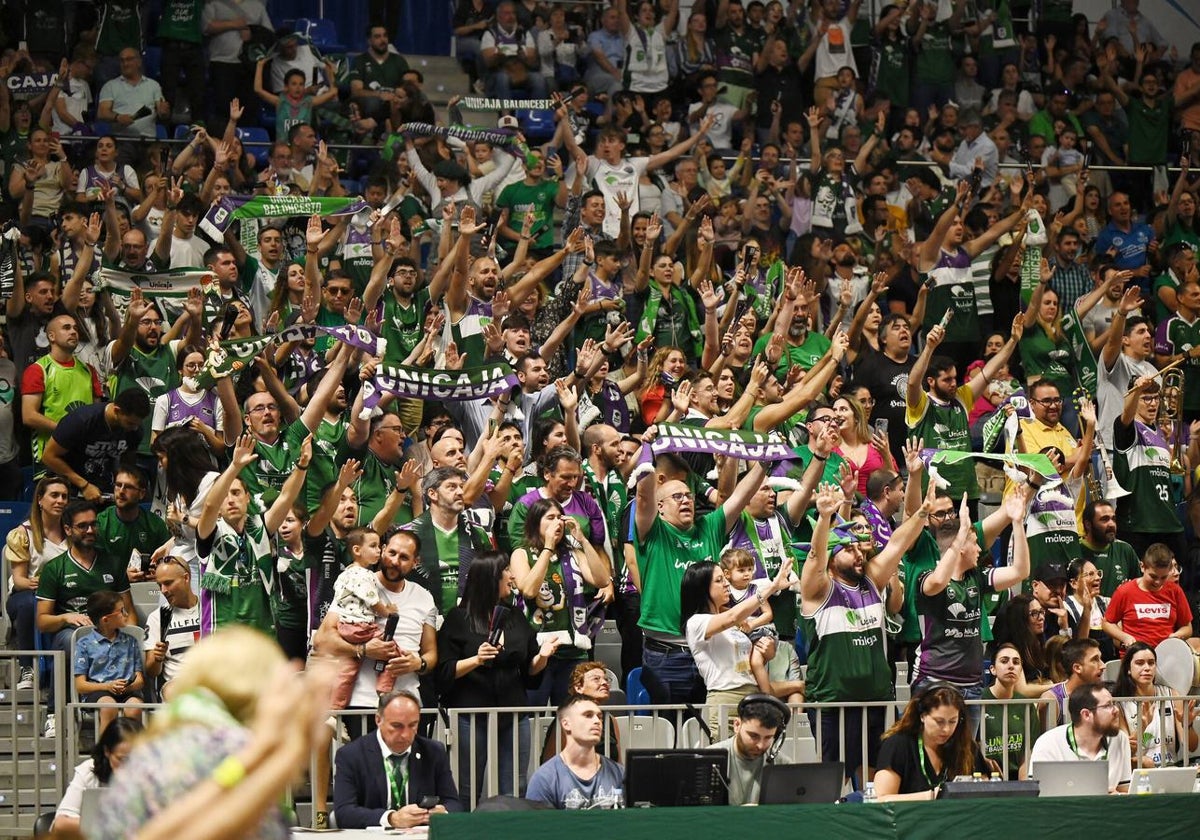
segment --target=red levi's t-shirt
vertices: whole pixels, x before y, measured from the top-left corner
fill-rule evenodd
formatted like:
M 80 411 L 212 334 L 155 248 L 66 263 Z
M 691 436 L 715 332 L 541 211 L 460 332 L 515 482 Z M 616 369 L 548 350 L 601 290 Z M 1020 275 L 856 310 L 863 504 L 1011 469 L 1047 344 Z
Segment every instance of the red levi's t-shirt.
M 1105 617 L 1110 623 L 1120 623 L 1123 629 L 1138 641 L 1154 646 L 1169 636 L 1176 630 L 1192 622 L 1192 613 L 1184 592 L 1178 584 L 1169 582 L 1156 592 L 1148 592 L 1141 589 L 1136 578 L 1125 582 L 1118 587 L 1109 604 Z

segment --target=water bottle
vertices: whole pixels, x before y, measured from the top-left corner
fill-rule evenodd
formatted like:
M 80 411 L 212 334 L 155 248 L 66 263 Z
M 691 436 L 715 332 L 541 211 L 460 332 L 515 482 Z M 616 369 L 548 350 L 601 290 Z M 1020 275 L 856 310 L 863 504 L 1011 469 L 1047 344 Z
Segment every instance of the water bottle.
M 868 782 L 865 787 L 863 794 L 863 804 L 876 804 L 878 801 L 875 790 L 874 782 Z
M 1151 783 L 1148 775 L 1144 773 L 1139 774 L 1135 793 L 1138 795 L 1147 795 L 1152 793 Z

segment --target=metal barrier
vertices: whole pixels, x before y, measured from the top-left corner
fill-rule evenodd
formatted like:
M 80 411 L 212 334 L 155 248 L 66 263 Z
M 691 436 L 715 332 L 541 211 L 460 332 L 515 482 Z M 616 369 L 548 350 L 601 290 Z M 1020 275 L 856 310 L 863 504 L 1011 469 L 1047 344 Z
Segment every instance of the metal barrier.
M 555 710 L 549 707 L 452 708 L 443 719 L 436 709 L 422 709 L 423 731 L 447 746 L 452 771 L 463 803 L 473 810 L 481 799 L 503 793 L 521 796 L 544 751 L 559 752 L 561 740 L 546 741 L 554 727 Z M 879 709 L 885 732 L 904 711 L 904 703 L 881 701 L 862 703 L 831 703 L 794 705 L 777 760 L 781 763 L 816 762 L 827 754 L 845 763 L 852 788 L 862 782 L 855 773 L 858 756 L 870 754 L 867 729 L 854 721 Z M 622 758 L 629 748 L 700 748 L 731 736 L 736 706 L 710 707 L 605 705 L 608 717 L 599 751 Z M 1123 710 L 1127 701 L 1154 706 L 1151 714 L 1130 719 L 1137 747 L 1132 751 L 1139 767 L 1192 763 L 1198 751 L 1190 746 L 1188 731 L 1200 732 L 1191 716 L 1200 696 L 1115 699 Z M 998 760 L 1005 778 L 1016 778 L 1034 742 L 1035 726 L 1044 731 L 1062 722 L 1050 700 L 1022 699 L 966 701 L 968 708 L 998 720 Z M 35 790 L 50 786 L 60 795 L 65 788 L 64 767 L 73 768 L 86 757 L 79 728 L 85 712 L 100 708 L 98 703 L 74 703 L 61 707 L 59 731 L 63 736 L 55 742 L 53 780 L 39 778 Z M 341 724 L 357 718 L 357 724 L 338 725 L 324 767 L 316 754 L 310 758 L 310 779 L 331 779 L 335 749 L 349 739 L 349 729 L 363 734 L 373 723 L 374 709 L 354 709 L 330 713 Z M 1008 747 L 1020 743 L 1021 764 L 1015 767 Z M 846 743 L 847 730 L 861 728 L 857 745 Z M 9 723 L 2 715 L 12 701 L 4 691 L 0 725 Z M 40 798 L 36 803 L 41 810 L 52 810 L 56 803 Z M 1021 730 L 1010 728 L 1010 718 L 1021 714 Z M 142 707 L 148 718 L 162 705 L 148 704 Z M 303 799 L 312 787 L 305 785 L 292 791 Z M 706 729 L 710 712 L 717 725 L 710 733 Z M 325 798 L 326 807 L 332 803 L 331 785 Z M 0 821 L 8 817 L 8 811 L 0 808 Z M 828 737 L 838 741 L 825 750 Z M 12 663 L 17 654 L 5 653 Z M 35 776 L 43 769 L 35 763 Z M 1125 731 L 1114 737 L 1131 737 Z
M 0 689 L 0 744 L 8 745 L 0 748 L 0 836 L 14 836 L 29 833 L 38 815 L 55 809 L 66 787 L 63 738 L 56 738 L 50 741 L 42 737 L 45 713 L 55 713 L 57 722 L 64 722 L 63 711 L 66 694 L 66 654 L 61 651 L 0 650 L 0 671 L 8 688 Z M 20 658 L 34 658 L 35 663 L 49 659 L 49 680 L 53 681 L 55 706 L 48 709 L 40 699 L 48 681 L 39 665 L 34 665 L 34 688 L 27 690 L 14 689 L 20 678 Z

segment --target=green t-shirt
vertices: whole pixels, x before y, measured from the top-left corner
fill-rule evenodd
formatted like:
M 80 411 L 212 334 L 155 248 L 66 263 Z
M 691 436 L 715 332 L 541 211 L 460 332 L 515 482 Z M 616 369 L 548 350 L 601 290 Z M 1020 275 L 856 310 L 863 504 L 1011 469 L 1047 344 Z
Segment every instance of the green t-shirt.
M 181 342 L 173 341 L 169 345 L 161 344 L 150 353 L 144 352 L 135 345 L 131 347 L 125 361 L 115 370 L 109 392 L 115 395 L 129 388 L 140 388 L 146 392 L 152 405 L 157 398 L 180 385 L 180 379 L 176 366 L 176 354 Z M 141 441 L 137 454 L 149 456 L 151 452 L 150 446 L 153 411 L 143 420 Z
M 904 557 L 898 569 L 899 578 L 905 589 L 904 605 L 901 612 L 902 626 L 897 638 L 900 642 L 915 643 L 921 640 L 921 624 L 918 615 L 918 585 L 921 575 L 935 568 L 941 556 L 936 539 L 927 528 L 922 530 L 916 541 Z M 983 600 L 983 614 L 981 618 L 981 641 L 986 642 L 992 638 L 987 616 L 994 605 L 994 599 L 985 596 Z M 987 548 L 984 544 L 982 525 L 978 522 L 973 526 L 980 549 L 986 556 Z
M 685 571 L 693 562 L 717 562 L 726 540 L 727 532 L 724 513 L 718 508 L 694 522 L 690 529 L 679 529 L 657 516 L 645 540 L 637 540 L 636 549 L 642 584 L 640 627 L 647 632 L 673 637 L 682 637 L 680 603 L 680 586 Z
M 268 444 L 256 438 L 254 451 L 258 458 L 242 470 L 240 475 L 248 491 L 264 511 L 275 501 L 284 483 L 291 474 L 300 455 L 300 448 L 309 431 L 300 418 L 282 429 L 274 443 Z
M 754 54 L 762 49 L 762 38 L 758 30 L 745 25 L 742 34 L 738 34 L 730 27 L 725 27 L 717 31 L 714 41 L 717 57 L 719 82 L 749 88 L 754 87 L 754 75 L 753 64 Z
M 822 333 L 810 330 L 802 344 L 794 345 L 790 340 L 785 343 L 785 350 L 778 363 L 775 372 L 777 376 L 785 376 L 792 365 L 798 365 L 807 370 L 815 366 L 831 347 L 831 341 Z M 767 333 L 754 344 L 753 355 L 756 356 L 764 351 L 773 334 Z
M 988 705 L 983 707 L 983 737 L 980 745 L 986 758 L 995 761 L 1003 766 L 1006 751 L 1008 755 L 1009 778 L 1015 780 L 1020 766 L 1024 763 L 1033 744 L 1042 733 L 1040 717 L 1033 711 L 1034 707 L 1028 704 L 1011 704 L 1007 705 Z M 997 699 L 988 687 L 981 694 L 982 700 L 993 700 Z M 1005 730 L 1005 720 L 1007 720 L 1007 734 Z M 1025 732 L 1028 723 L 1028 738 Z
M 895 40 L 883 40 L 874 52 L 877 63 L 877 73 L 876 90 L 888 95 L 892 103 L 906 103 L 909 98 L 909 44 L 906 38 Z
M 420 341 L 423 334 L 423 317 L 429 301 L 429 293 L 427 287 L 415 291 L 411 305 L 403 306 L 398 302 L 394 293 L 386 290 L 383 296 L 383 319 L 381 323 L 381 334 L 387 341 L 384 357 L 385 364 L 396 365 L 404 361 Z
M 117 56 L 123 49 L 131 47 L 140 50 L 142 45 L 142 34 L 140 10 L 140 0 L 105 0 L 97 4 L 99 13 L 98 32 L 96 38 L 96 52 L 102 56 Z
M 923 82 L 938 85 L 953 85 L 955 77 L 955 66 L 951 40 L 951 30 L 947 22 L 929 24 L 916 54 L 915 65 L 915 76 Z
M 530 210 L 534 211 L 534 220 L 531 232 L 533 239 L 530 246 L 539 249 L 553 248 L 555 237 L 555 229 L 553 219 L 558 188 L 557 181 L 543 181 L 533 185 L 521 181 L 507 185 L 500 193 L 495 202 L 496 208 L 510 210 L 508 225 L 512 230 L 521 231 L 526 212 Z M 506 241 L 515 244 L 513 240 Z
M 358 56 L 352 63 L 349 75 L 349 81 L 361 81 L 367 90 L 391 90 L 400 85 L 403 80 L 403 76 L 410 68 L 405 58 L 395 53 L 389 53 L 381 63 L 374 60 L 368 51 Z
M 1140 424 L 1135 421 L 1132 431 L 1122 429 L 1118 422 L 1113 457 L 1114 475 L 1120 485 L 1129 491 L 1129 495 L 1119 500 L 1117 514 L 1118 532 L 1133 532 L 1147 534 L 1177 534 L 1184 529 L 1178 517 L 1172 495 L 1172 479 L 1170 471 L 1171 453 L 1161 436 L 1154 440 L 1151 433 L 1138 433 Z
M 1168 96 L 1159 96 L 1153 106 L 1148 106 L 1140 96 L 1130 98 L 1126 108 L 1129 124 L 1129 164 L 1134 165 L 1159 165 L 1166 159 L 1171 123 L 1171 103 Z
M 169 39 L 198 44 L 202 42 L 202 34 L 201 17 L 204 0 L 164 0 L 158 23 L 158 38 Z
M 1048 379 L 1058 387 L 1060 394 L 1069 394 L 1073 392 L 1075 379 L 1073 374 L 1074 356 L 1069 342 L 1064 338 L 1060 341 L 1052 340 L 1040 324 L 1036 324 L 1026 329 L 1019 343 L 1020 360 L 1027 378 L 1041 377 Z
M 922 392 L 920 405 L 906 408 L 906 421 L 910 436 L 921 438 L 927 448 L 968 452 L 972 450 L 970 436 L 968 407 L 973 405 L 975 396 L 968 385 L 963 385 L 957 391 L 954 397 L 944 404 L 934 401 L 928 392 Z M 980 493 L 973 462 L 969 459 L 953 465 L 942 464 L 938 467 L 941 477 L 950 482 L 949 495 L 957 500 L 965 491 L 970 499 L 977 499 Z M 928 486 L 928 476 L 922 472 L 923 487 Z
M 130 588 L 126 573 L 127 557 L 121 558 L 98 551 L 95 560 L 90 568 L 85 568 L 67 551 L 49 561 L 40 571 L 37 597 L 38 601 L 50 601 L 54 603 L 54 615 L 72 612 L 86 613 L 87 600 L 94 593 L 100 591 L 127 592 Z
M 1173 355 L 1184 353 L 1188 348 L 1200 346 L 1200 319 L 1189 323 L 1179 314 L 1174 314 L 1159 324 L 1156 345 L 1156 352 L 1166 355 Z M 1184 381 L 1182 397 L 1183 408 L 1191 413 L 1200 410 L 1200 359 L 1189 357 L 1182 366 Z
M 322 501 L 322 491 L 337 479 L 338 473 L 348 454 L 346 439 L 347 421 L 341 418 L 332 422 L 323 416 L 313 437 L 313 450 L 301 498 L 310 517 L 317 509 Z
M 134 552 L 149 555 L 170 538 L 170 533 L 165 523 L 159 516 L 138 507 L 136 519 L 131 523 L 124 522 L 118 517 L 116 506 L 109 506 L 98 515 L 97 534 L 98 545 L 106 555 L 129 562 Z
M 1104 597 L 1112 597 L 1118 587 L 1127 580 L 1134 579 L 1140 576 L 1139 559 L 1135 551 L 1129 543 L 1118 539 L 1111 544 L 1101 547 L 1092 547 L 1082 538 L 1079 543 L 1080 556 L 1086 560 L 1090 560 L 1103 574 L 1100 584 L 1100 594 Z
M 440 603 L 448 610 L 456 604 L 458 595 L 459 541 L 457 528 L 449 532 L 444 532 L 433 524 L 440 574 L 442 594 Z

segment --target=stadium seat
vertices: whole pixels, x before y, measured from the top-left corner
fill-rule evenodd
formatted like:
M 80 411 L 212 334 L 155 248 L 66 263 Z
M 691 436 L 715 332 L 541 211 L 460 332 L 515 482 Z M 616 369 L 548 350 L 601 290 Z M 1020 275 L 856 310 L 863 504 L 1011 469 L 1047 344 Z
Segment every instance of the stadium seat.
M 238 136 L 246 150 L 254 156 L 259 167 L 266 165 L 270 154 L 270 137 L 265 128 L 254 126 L 238 128 Z
M 554 136 L 556 126 L 553 116 L 553 111 L 548 109 L 519 109 L 514 112 L 522 131 L 528 140 L 547 140 Z
M 346 46 L 338 41 L 336 27 L 332 20 L 321 18 L 298 18 L 295 22 L 295 32 L 308 37 L 314 46 L 323 53 L 342 52 L 346 51 Z
M 144 49 L 143 56 L 143 72 L 145 76 L 157 80 L 161 78 L 162 54 L 162 48 L 155 46 L 148 46 Z
M 676 742 L 674 725 L 666 718 L 660 717 L 614 716 L 622 747 L 626 749 L 670 749 L 675 747 Z
M 173 135 L 173 140 L 188 140 L 191 132 L 190 126 L 181 124 L 176 126 Z
M 168 139 L 167 131 L 165 126 L 160 123 L 156 124 L 156 138 L 160 141 Z
M 650 705 L 650 697 L 648 691 L 641 682 L 642 667 L 632 669 L 627 676 L 626 683 L 626 689 L 627 701 L 629 705 Z

